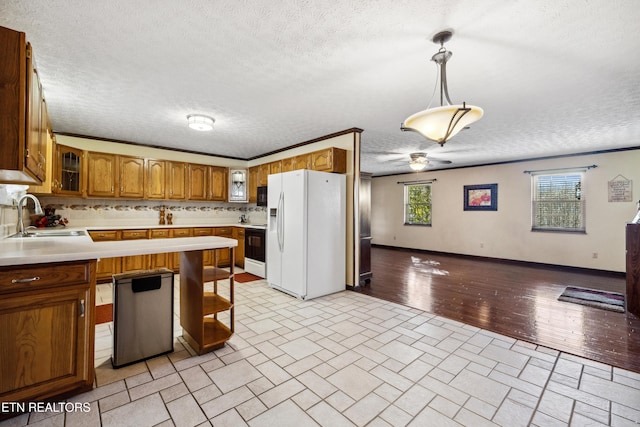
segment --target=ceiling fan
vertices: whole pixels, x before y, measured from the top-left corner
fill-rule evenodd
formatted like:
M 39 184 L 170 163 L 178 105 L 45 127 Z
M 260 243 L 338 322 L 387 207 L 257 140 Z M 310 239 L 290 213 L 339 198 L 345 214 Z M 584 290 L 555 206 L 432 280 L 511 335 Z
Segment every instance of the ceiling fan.
M 422 152 L 417 152 L 409 154 L 410 158 L 409 165 L 412 170 L 416 171 L 420 171 L 425 169 L 430 163 L 437 164 L 451 164 L 452 162 L 448 160 L 439 160 L 428 158 L 426 153 Z

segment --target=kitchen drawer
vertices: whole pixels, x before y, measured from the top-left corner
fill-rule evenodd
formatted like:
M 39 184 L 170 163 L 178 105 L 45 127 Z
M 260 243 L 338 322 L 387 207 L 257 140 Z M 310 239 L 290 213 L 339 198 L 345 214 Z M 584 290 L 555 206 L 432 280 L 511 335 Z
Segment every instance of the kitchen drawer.
M 147 239 L 148 237 L 148 230 L 144 229 L 138 229 L 136 230 L 122 230 L 121 233 L 121 240 L 126 240 Z
M 192 235 L 192 229 L 190 228 L 175 228 L 177 229 L 172 229 L 172 237 L 176 238 L 181 237 L 191 237 Z
M 216 227 L 215 230 L 215 235 L 218 236 L 231 236 L 232 234 L 232 227 Z
M 193 236 L 213 236 L 214 232 L 215 231 L 211 228 L 194 228 L 193 231 Z
M 111 241 L 118 240 L 118 230 L 100 230 L 98 231 L 89 231 L 89 234 L 93 241 Z
M 245 235 L 245 228 L 243 227 L 235 227 L 235 234 L 240 237 Z
M 86 284 L 91 282 L 90 271 L 90 262 L 82 261 L 84 262 L 57 264 L 48 264 L 24 266 L 20 266 L 0 267 L 0 294 L 36 290 L 34 289 L 57 287 L 78 284 Z
M 171 236 L 170 229 L 151 229 L 150 232 L 150 237 L 151 239 L 160 238 L 168 238 Z

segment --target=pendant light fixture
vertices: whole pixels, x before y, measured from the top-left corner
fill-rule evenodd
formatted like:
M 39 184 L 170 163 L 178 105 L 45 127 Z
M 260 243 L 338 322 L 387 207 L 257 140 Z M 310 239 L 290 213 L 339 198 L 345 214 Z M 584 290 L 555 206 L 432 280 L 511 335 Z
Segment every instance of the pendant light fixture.
M 209 131 L 213 129 L 213 125 L 215 121 L 213 118 L 203 115 L 195 114 L 187 115 L 188 122 L 188 126 L 192 129 L 200 131 Z
M 443 145 L 465 127 L 483 117 L 483 111 L 480 107 L 469 105 L 465 103 L 455 105 L 451 102 L 448 92 L 446 73 L 446 65 L 453 53 L 444 49 L 444 43 L 451 39 L 453 33 L 449 31 L 443 31 L 438 33 L 433 37 L 432 41 L 441 45 L 439 51 L 430 58 L 437 64 L 439 77 L 430 102 L 426 109 L 408 117 L 401 126 L 402 131 L 414 131 L 431 140 Z M 440 90 L 440 107 L 430 108 L 435 97 L 438 86 Z

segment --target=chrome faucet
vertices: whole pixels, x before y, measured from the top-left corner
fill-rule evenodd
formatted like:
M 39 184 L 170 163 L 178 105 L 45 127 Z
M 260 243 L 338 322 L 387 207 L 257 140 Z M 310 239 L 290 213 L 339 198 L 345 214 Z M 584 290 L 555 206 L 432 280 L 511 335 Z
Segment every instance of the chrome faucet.
M 16 231 L 21 235 L 25 236 L 27 233 L 24 225 L 23 218 L 23 208 L 22 204 L 25 199 L 31 199 L 34 201 L 35 209 L 35 215 L 43 215 L 43 211 L 40 203 L 38 199 L 34 195 L 30 194 L 25 194 L 19 198 L 17 203 L 18 217 L 18 221 L 16 227 Z

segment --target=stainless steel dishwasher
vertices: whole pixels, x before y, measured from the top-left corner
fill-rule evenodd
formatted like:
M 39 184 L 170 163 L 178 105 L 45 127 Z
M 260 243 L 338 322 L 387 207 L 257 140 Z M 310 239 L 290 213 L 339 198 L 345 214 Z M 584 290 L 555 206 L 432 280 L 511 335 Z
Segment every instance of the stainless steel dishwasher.
M 113 275 L 113 288 L 114 332 L 112 362 L 113 366 L 117 368 L 148 358 L 173 351 L 173 271 L 166 269 L 148 271 L 140 271 Z

